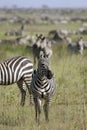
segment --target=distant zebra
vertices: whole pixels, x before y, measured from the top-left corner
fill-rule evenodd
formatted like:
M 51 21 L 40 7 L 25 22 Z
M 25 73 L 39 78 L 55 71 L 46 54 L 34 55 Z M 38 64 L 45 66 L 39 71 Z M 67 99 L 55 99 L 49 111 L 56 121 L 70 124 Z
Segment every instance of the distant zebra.
M 34 59 L 34 66 L 36 63 L 36 59 L 39 59 L 40 52 L 43 51 L 44 54 L 48 56 L 49 59 L 52 55 L 51 42 L 49 39 L 45 37 L 41 34 L 39 35 L 40 36 L 36 35 L 37 37 L 36 41 L 33 45 L 32 47 Z
M 18 29 L 13 30 L 6 32 L 5 31 L 5 36 L 22 36 L 24 33 L 24 25 L 20 25 L 22 26 Z
M 31 94 L 32 95 L 34 96 L 30 99 L 33 100 L 34 97 L 35 108 L 36 114 L 36 120 L 39 125 L 40 121 L 41 107 L 42 106 L 41 104 L 41 100 L 44 99 L 45 101 L 45 102 L 43 107 L 45 115 L 45 118 L 48 122 L 49 118 L 49 109 L 50 101 L 52 97 L 53 93 L 54 94 L 56 86 L 55 80 L 52 72 L 50 69 L 49 63 L 47 58 L 42 56 L 41 56 L 38 63 L 38 67 L 36 71 L 35 70 L 33 76 L 32 81 L 30 86 Z
M 70 37 L 69 39 L 67 36 L 66 40 L 68 44 L 68 50 L 75 53 L 80 54 L 82 55 L 83 53 L 84 45 L 83 38 L 81 36 L 76 43 L 73 43 Z
M 84 42 L 82 37 L 80 37 L 77 42 L 77 45 L 79 49 L 79 52 L 82 56 L 84 47 Z
M 17 84 L 21 92 L 21 105 L 23 106 L 25 103 L 26 89 L 25 84 L 27 87 L 30 94 L 30 85 L 32 77 L 33 67 L 33 65 L 31 61 L 27 58 L 23 56 L 17 56 L 19 57 L 14 57 L 5 61 L 1 62 L 0 63 L 0 85 L 9 85 L 14 83 L 18 83 Z

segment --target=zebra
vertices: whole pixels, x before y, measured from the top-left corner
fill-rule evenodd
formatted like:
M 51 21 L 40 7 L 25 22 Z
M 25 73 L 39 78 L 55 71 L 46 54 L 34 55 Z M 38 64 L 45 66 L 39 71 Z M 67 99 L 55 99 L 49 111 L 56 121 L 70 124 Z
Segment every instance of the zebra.
M 21 92 L 21 104 L 23 107 L 25 103 L 26 89 L 27 86 L 27 88 L 30 94 L 30 85 L 32 78 L 33 68 L 33 64 L 29 59 L 24 56 L 16 56 L 18 57 L 14 57 L 10 59 L 5 60 L 0 62 L 0 85 L 9 85 L 14 83 L 18 83 L 17 84 Z M 25 88 L 25 84 L 26 86 Z
M 54 95 L 56 87 L 56 84 L 53 72 L 51 71 L 49 63 L 48 58 L 42 54 L 41 55 L 42 51 L 40 54 L 40 58 L 39 58 L 37 70 L 34 70 L 30 87 L 30 91 L 31 95 L 34 95 L 31 98 L 32 102 L 34 99 L 35 109 L 36 117 L 35 115 L 36 121 L 39 125 L 40 123 L 40 117 L 42 104 L 41 100 L 42 102 L 42 99 L 44 99 L 44 103 L 43 108 L 45 116 L 45 120 L 48 121 L 49 121 L 49 107 L 52 96 L 53 95 Z
M 68 50 L 77 54 L 81 54 L 82 56 L 83 52 L 84 46 L 83 38 L 81 36 L 76 43 L 72 43 L 72 42 L 71 38 L 67 37 L 66 40 L 68 43 Z
M 77 42 L 78 50 L 79 48 L 79 52 L 82 56 L 84 47 L 84 42 L 82 37 L 80 37 Z
M 5 31 L 5 36 L 23 36 L 24 32 L 25 25 L 24 27 L 24 25 L 20 25 L 22 26 L 18 29 L 13 30 L 6 32 Z
M 49 59 L 51 57 L 53 52 L 52 51 L 51 46 L 51 42 L 48 38 L 44 37 L 41 33 L 38 37 L 38 35 L 36 35 L 37 37 L 36 41 L 33 45 L 32 48 L 34 59 L 34 65 L 36 65 L 36 58 L 38 61 L 40 53 L 42 50 L 44 54 L 48 56 Z

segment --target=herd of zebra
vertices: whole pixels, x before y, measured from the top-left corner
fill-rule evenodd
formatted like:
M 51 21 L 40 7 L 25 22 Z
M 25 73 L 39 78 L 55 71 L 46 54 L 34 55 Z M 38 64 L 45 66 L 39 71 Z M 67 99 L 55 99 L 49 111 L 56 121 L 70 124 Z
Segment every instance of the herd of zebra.
M 39 55 L 39 53 L 41 50 L 49 56 L 47 57 L 51 57 L 53 52 L 51 46 L 53 45 L 51 44 L 57 43 L 62 44 L 60 43 L 58 42 L 61 41 L 64 43 L 67 43 L 67 47 L 70 52 L 78 53 L 82 55 L 83 53 L 84 48 L 86 48 L 87 50 L 87 42 L 82 39 L 84 38 L 80 37 L 77 41 L 78 42 L 73 43 L 71 39 L 72 38 L 66 37 L 62 37 L 60 41 L 60 37 L 57 38 L 57 42 L 56 39 L 51 39 L 49 35 L 46 37 L 44 37 L 41 33 L 40 35 L 36 35 L 36 39 L 35 36 L 24 35 L 24 27 L 25 29 L 24 25 L 21 25 L 20 29 L 11 31 L 5 33 L 5 36 L 19 36 L 13 39 L 0 39 L 0 44 L 12 44 L 10 45 L 18 44 L 22 45 L 28 43 L 29 43 L 29 46 L 25 46 L 28 47 L 30 46 L 31 43 L 32 47 L 32 51 L 34 56 L 34 64 L 36 64 L 36 59 L 38 59 Z
M 35 106 L 35 115 L 36 121 L 39 125 L 40 123 L 40 117 L 42 106 L 42 99 L 44 99 L 44 103 L 43 108 L 45 116 L 46 121 L 50 120 L 49 119 L 49 107 L 51 99 L 54 94 L 56 88 L 56 84 L 53 72 L 52 71 L 49 63 L 49 59 L 52 55 L 51 43 L 52 41 L 40 34 L 41 35 L 36 35 L 36 39 L 32 41 L 32 48 L 34 59 L 34 63 L 30 60 L 27 58 L 23 56 L 14 57 L 10 59 L 6 60 L 0 62 L 0 85 L 9 85 L 15 83 L 17 83 L 18 88 L 20 89 L 21 95 L 21 104 L 23 107 L 25 103 L 26 93 L 27 88 L 30 96 L 30 104 L 34 104 Z M 71 39 L 66 39 L 68 43 L 68 48 L 72 50 L 77 51 L 78 50 L 81 55 L 82 55 L 83 51 L 83 41 L 82 36 L 78 41 L 76 46 L 73 46 L 71 41 L 69 40 Z M 35 70 L 34 71 L 34 66 L 36 63 L 36 59 L 38 62 L 38 64 Z M 75 50 L 76 48 L 77 50 Z
M 87 46 L 84 41 L 82 37 L 80 37 L 76 43 L 73 43 L 71 39 L 72 38 L 67 37 L 66 40 L 68 44 L 68 50 L 71 52 L 78 53 L 82 55 L 83 53 L 83 51 L 86 47 L 87 49 Z
M 38 66 L 34 71 L 34 69 L 32 61 L 27 58 L 23 56 L 14 57 L 10 59 L 0 62 L 0 85 L 9 85 L 14 83 L 18 83 L 17 84 L 21 92 L 21 104 L 23 107 L 25 103 L 26 93 L 27 88 L 30 96 L 30 104 L 35 104 L 36 120 L 39 125 L 40 121 L 40 116 L 42 104 L 41 106 L 41 100 L 43 99 L 45 100 L 44 107 L 43 107 L 45 115 L 45 118 L 48 122 L 49 118 L 49 114 L 48 116 L 49 111 L 49 107 L 50 101 L 51 98 L 54 93 L 56 86 L 56 85 L 53 72 L 52 71 L 49 62 L 48 55 L 42 51 L 39 53 L 39 57 Z
M 40 35 L 36 35 L 36 40 L 34 40 L 30 43 L 32 43 L 32 49 L 34 60 L 34 65 L 36 65 L 36 61 L 39 59 L 39 55 L 42 50 L 44 54 L 45 52 L 45 54 L 49 59 L 51 57 L 53 53 L 52 48 L 52 43 L 53 45 L 52 41 L 52 39 L 51 41 L 48 37 L 44 37 L 41 33 Z M 71 39 L 72 38 L 66 37 L 64 37 L 64 39 L 67 44 L 67 49 L 69 52 L 83 55 L 83 51 L 86 47 L 87 50 L 87 46 L 86 41 L 85 43 L 82 37 L 81 37 L 78 39 L 76 43 L 73 43 Z

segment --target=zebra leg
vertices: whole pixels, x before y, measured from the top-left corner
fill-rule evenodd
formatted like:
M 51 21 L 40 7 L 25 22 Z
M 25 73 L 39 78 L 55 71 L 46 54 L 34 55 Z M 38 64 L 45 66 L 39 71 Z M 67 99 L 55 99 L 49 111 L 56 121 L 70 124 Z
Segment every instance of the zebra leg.
M 40 120 L 41 108 L 41 100 L 39 98 L 35 98 L 34 100 L 35 104 L 35 115 L 36 121 L 38 124 L 39 125 L 40 124 Z
M 43 107 L 45 116 L 46 121 L 49 121 L 49 107 L 50 99 L 48 97 L 45 101 L 45 103 Z
M 26 90 L 25 85 L 23 81 L 24 80 L 19 80 L 17 83 L 18 86 L 21 92 L 21 105 L 24 106 L 25 102 Z
M 34 54 L 33 59 L 34 57 L 34 65 L 36 65 L 36 56 Z
M 34 55 L 34 66 L 36 69 L 37 65 L 36 66 L 37 63 L 37 57 L 38 56 Z
M 25 83 L 27 87 L 30 97 L 30 105 L 34 105 L 34 99 L 30 85 L 31 84 L 26 82 L 28 81 L 25 81 Z
M 38 99 L 34 98 L 35 106 L 35 118 L 37 123 L 37 117 L 38 119 L 37 115 L 38 117 L 37 110 L 38 112 L 37 107 L 37 100 Z
M 29 77 L 25 75 L 23 78 L 24 83 L 25 83 L 28 90 L 28 91 L 30 98 L 30 105 L 34 105 L 34 100 L 31 88 L 32 84 L 31 86 L 32 75 L 32 73 L 30 77 Z

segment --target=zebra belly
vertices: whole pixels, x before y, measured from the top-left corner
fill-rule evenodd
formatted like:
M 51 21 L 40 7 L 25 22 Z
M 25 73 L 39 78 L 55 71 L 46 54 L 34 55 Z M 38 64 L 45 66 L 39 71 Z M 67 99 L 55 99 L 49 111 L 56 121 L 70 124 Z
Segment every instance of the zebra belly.
M 10 85 L 15 83 L 19 80 L 16 81 L 12 81 L 12 83 L 9 79 L 8 81 L 4 81 L 0 79 L 0 85 Z
M 10 85 L 14 83 L 6 82 L 8 83 L 4 83 L 3 81 L 0 81 L 0 85 Z
M 14 73 L 12 71 L 9 75 L 8 72 L 6 76 L 6 74 L 4 75 L 2 75 L 1 69 L 0 71 L 0 85 L 9 85 L 17 82 L 21 77 L 20 78 L 20 75 L 18 79 L 14 78 Z

